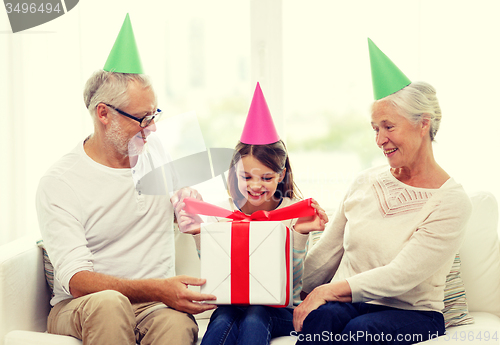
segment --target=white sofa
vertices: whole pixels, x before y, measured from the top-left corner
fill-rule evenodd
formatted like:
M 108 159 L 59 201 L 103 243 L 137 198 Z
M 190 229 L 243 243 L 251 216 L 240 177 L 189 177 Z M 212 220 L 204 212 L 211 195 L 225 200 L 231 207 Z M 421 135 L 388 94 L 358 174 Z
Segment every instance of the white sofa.
M 449 344 L 459 343 L 500 344 L 500 245 L 497 231 L 498 219 L 498 205 L 492 194 L 482 192 L 470 195 L 473 202 L 473 213 L 468 225 L 465 241 L 460 251 L 462 263 L 461 275 L 464 281 L 470 313 L 475 320 L 474 324 L 447 328 L 448 335 L 427 341 L 427 343 L 438 342 Z M 81 345 L 80 341 L 70 337 L 52 335 L 45 333 L 47 315 L 49 311 L 49 293 L 44 275 L 42 253 L 36 244 L 36 238 L 28 237 L 11 242 L 0 247 L 0 345 Z M 199 262 L 192 239 L 187 235 L 176 233 L 177 267 L 178 274 L 199 275 Z M 209 313 L 197 315 L 201 339 L 208 323 Z M 295 344 L 295 337 L 282 337 L 273 340 L 272 345 Z

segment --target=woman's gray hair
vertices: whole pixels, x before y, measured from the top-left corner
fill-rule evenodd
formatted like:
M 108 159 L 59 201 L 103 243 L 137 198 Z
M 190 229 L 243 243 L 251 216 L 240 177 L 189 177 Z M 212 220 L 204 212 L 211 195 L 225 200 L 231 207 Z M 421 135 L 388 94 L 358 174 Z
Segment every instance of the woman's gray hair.
M 128 86 L 131 81 L 139 82 L 145 88 L 152 88 L 151 81 L 147 75 L 110 72 L 102 70 L 98 70 L 90 77 L 86 83 L 83 93 L 85 105 L 93 117 L 96 112 L 97 105 L 100 103 L 105 103 L 110 104 L 117 108 L 123 108 L 128 106 L 129 98 L 127 94 Z
M 423 82 L 412 82 L 412 83 L 400 90 L 378 101 L 388 101 L 398 109 L 399 114 L 405 117 L 411 122 L 415 124 L 421 123 L 423 119 L 427 116 L 429 117 L 431 122 L 430 127 L 430 137 L 433 142 L 440 125 L 442 115 L 438 100 L 436 96 L 436 90 L 430 84 Z

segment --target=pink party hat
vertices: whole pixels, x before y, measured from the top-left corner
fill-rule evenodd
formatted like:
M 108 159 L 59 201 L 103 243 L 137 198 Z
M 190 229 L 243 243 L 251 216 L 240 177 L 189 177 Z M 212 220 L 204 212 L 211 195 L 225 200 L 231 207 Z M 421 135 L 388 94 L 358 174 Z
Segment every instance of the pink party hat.
M 264 145 L 274 143 L 280 140 L 279 136 L 274 125 L 270 112 L 259 83 L 257 84 L 241 137 L 240 141 L 245 144 L 260 145 Z

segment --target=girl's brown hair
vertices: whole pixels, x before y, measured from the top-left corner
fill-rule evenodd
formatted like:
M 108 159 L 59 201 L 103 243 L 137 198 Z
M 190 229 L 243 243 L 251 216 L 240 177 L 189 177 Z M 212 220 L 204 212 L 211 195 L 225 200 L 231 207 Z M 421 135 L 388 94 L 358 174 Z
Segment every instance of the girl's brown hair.
M 280 174 L 286 169 L 284 178 L 278 185 L 273 197 L 280 201 L 282 197 L 297 198 L 302 198 L 299 189 L 293 181 L 293 175 L 286 148 L 282 140 L 272 144 L 260 145 L 245 144 L 240 141 L 236 147 L 231 162 L 228 178 L 228 185 L 229 193 L 235 201 L 245 198 L 240 192 L 238 188 L 238 181 L 236 171 L 236 165 L 240 159 L 246 156 L 252 156 L 264 165 L 275 172 Z

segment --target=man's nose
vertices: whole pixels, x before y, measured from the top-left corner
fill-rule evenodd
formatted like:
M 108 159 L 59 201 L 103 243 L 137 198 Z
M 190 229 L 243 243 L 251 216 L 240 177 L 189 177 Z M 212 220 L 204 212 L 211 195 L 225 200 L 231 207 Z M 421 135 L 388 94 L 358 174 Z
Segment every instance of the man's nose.
M 150 124 L 146 127 L 144 129 L 144 133 L 149 136 L 150 132 L 156 132 L 157 128 L 154 119 L 153 119 Z

